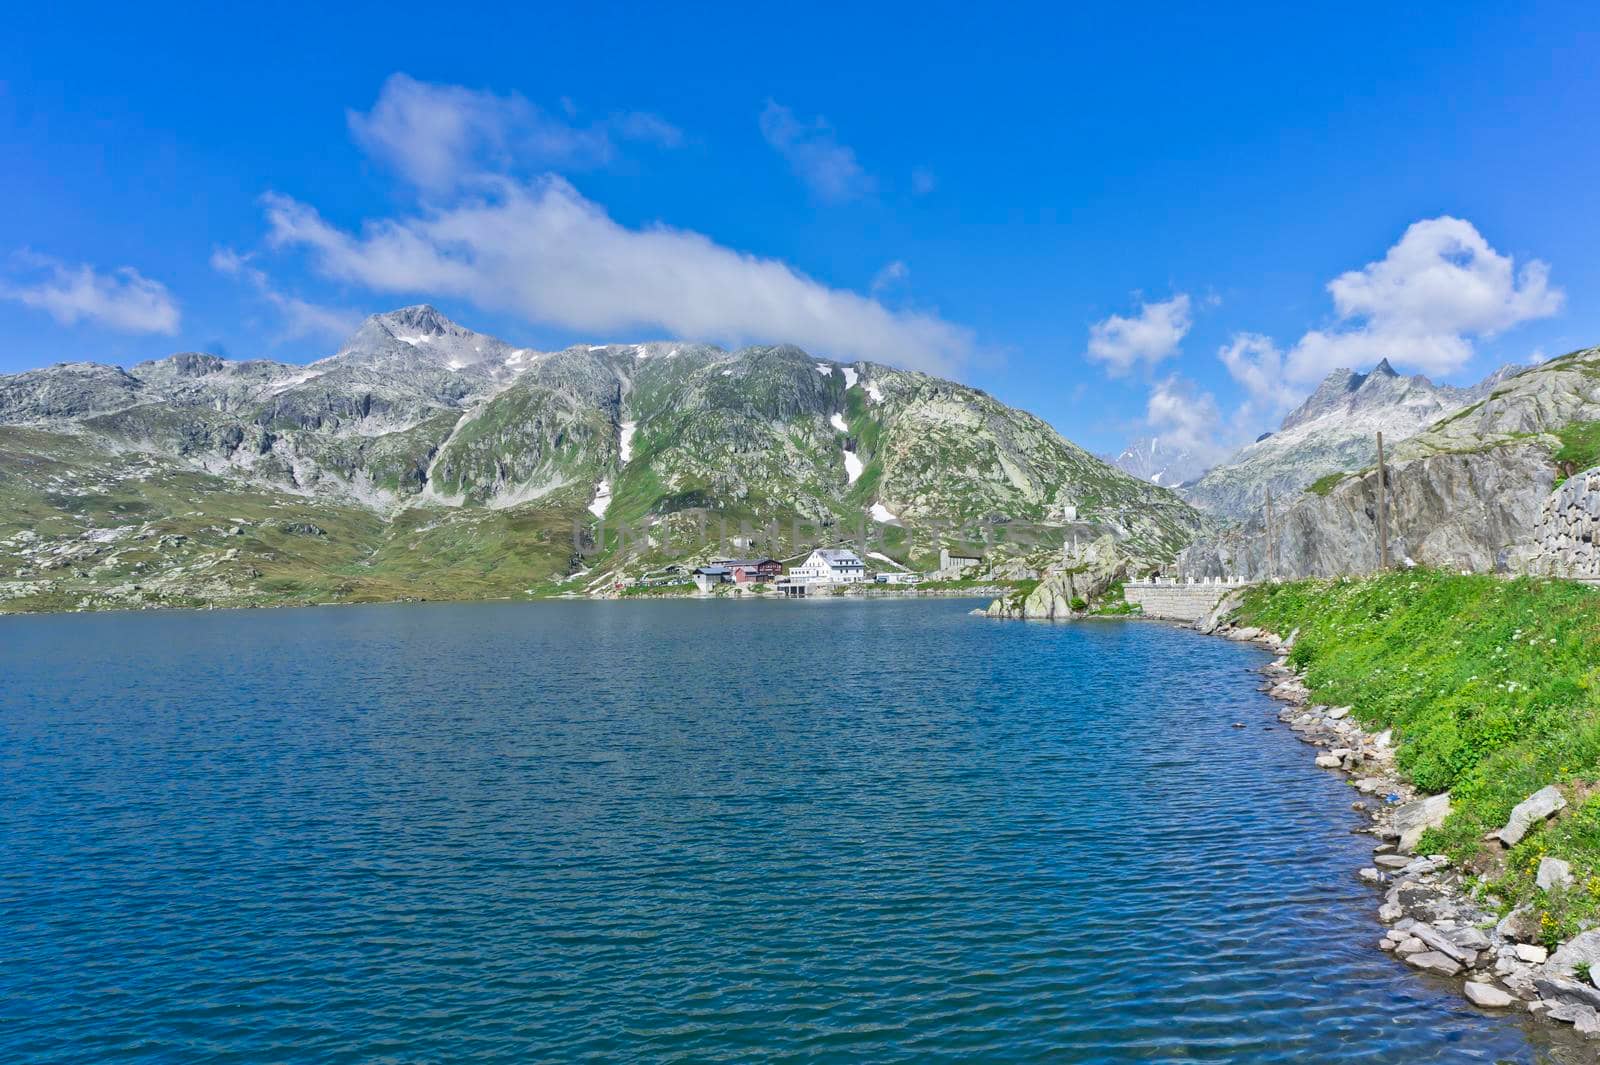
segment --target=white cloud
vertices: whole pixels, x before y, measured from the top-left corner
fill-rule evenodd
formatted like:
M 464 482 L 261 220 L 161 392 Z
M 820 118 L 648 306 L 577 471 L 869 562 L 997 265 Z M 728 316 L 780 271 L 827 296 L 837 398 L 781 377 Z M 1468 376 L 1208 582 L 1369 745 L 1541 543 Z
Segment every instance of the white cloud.
M 20 253 L 14 258 L 37 277 L 30 283 L 0 282 L 0 297 L 45 311 L 65 326 L 87 321 L 120 332 L 135 333 L 176 334 L 181 317 L 177 303 L 163 284 L 140 274 L 135 268 L 124 266 L 105 274 L 86 264 L 72 266 L 55 259 L 30 253 Z
M 567 168 L 602 165 L 616 156 L 616 137 L 676 147 L 682 141 L 682 132 L 660 117 L 645 113 L 622 113 L 585 126 L 549 114 L 518 94 L 501 95 L 460 86 L 425 83 L 397 73 L 387 78 L 370 113 L 350 111 L 346 116 L 354 138 L 368 153 L 390 165 L 421 190 L 435 194 L 447 192 L 485 170 L 504 170 L 519 166 Z M 576 106 L 563 100 L 569 119 L 576 116 Z
M 872 296 L 876 298 L 893 289 L 905 283 L 909 276 L 909 269 L 905 262 L 897 259 L 887 264 L 877 272 L 871 284 L 870 289 Z
M 1147 400 L 1146 425 L 1165 450 L 1173 454 L 1186 452 L 1196 467 L 1210 466 L 1225 457 L 1233 448 L 1218 438 L 1222 419 L 1217 402 L 1211 393 L 1200 391 L 1191 381 L 1172 375 L 1158 381 L 1151 389 Z
M 766 141 L 787 160 L 794 171 L 820 200 L 835 203 L 856 199 L 872 194 L 874 181 L 860 166 L 852 149 L 839 143 L 831 126 L 822 117 L 809 122 L 801 122 L 789 108 L 769 100 L 760 118 L 760 128 Z
M 683 337 L 736 343 L 750 340 L 794 342 L 823 355 L 872 359 L 946 372 L 971 354 L 970 331 L 926 313 L 892 311 L 869 297 L 823 285 L 780 262 L 728 249 L 697 233 L 661 225 L 634 229 L 619 224 L 560 177 L 548 176 L 533 182 L 484 178 L 481 193 L 415 215 L 368 223 L 358 235 L 330 225 L 312 207 L 278 195 L 265 198 L 272 245 L 307 248 L 321 274 L 383 292 L 461 297 L 487 309 L 597 335 L 633 329 L 662 329 Z
M 280 292 L 262 270 L 250 265 L 250 256 L 240 254 L 229 248 L 217 248 L 210 259 L 211 266 L 221 274 L 243 280 L 285 317 L 285 340 L 320 335 L 342 338 L 350 334 L 360 324 L 361 316 L 358 312 L 316 304 Z
M 1448 374 L 1465 366 L 1474 354 L 1476 339 L 1492 337 L 1520 323 L 1558 313 L 1565 294 L 1549 285 L 1549 267 L 1535 259 L 1516 269 L 1512 258 L 1496 252 L 1470 222 L 1444 215 L 1412 224 L 1382 259 L 1341 275 L 1328 284 L 1338 322 L 1333 328 L 1309 330 L 1285 352 L 1268 336 L 1241 332 L 1219 351 L 1219 358 L 1248 396 L 1234 416 L 1235 427 L 1252 426 L 1256 431 L 1274 424 L 1334 369 L 1366 367 L 1384 358 L 1402 367 L 1434 375 Z
M 1274 424 L 1304 398 L 1301 388 L 1288 380 L 1284 354 L 1270 338 L 1261 334 L 1235 334 L 1230 342 L 1219 350 L 1218 355 L 1232 377 L 1244 387 L 1247 397 L 1234 417 L 1236 422 L 1247 424 L 1266 422 Z
M 1106 364 L 1108 373 L 1119 377 L 1141 362 L 1153 366 L 1173 355 L 1192 325 L 1190 296 L 1181 293 L 1166 301 L 1143 303 L 1137 317 L 1111 316 L 1090 326 L 1090 336 L 1087 353 L 1090 358 Z
M 1511 257 L 1497 253 L 1469 221 L 1446 216 L 1413 223 L 1383 259 L 1337 277 L 1328 286 L 1341 327 L 1307 332 L 1285 356 L 1285 376 L 1300 385 L 1315 383 L 1335 368 L 1363 366 L 1384 359 L 1425 373 L 1446 374 L 1464 367 L 1474 355 L 1474 339 L 1494 336 L 1522 322 L 1553 315 L 1561 309 L 1565 294 L 1549 285 L 1549 267 L 1535 259 L 1516 269 Z

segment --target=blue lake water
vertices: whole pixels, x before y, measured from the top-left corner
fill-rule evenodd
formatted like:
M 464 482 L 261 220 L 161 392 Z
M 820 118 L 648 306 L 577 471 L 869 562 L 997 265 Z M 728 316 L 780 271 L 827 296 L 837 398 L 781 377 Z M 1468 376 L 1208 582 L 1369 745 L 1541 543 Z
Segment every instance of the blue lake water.
M 310 610 L 0 618 L 0 1061 L 641 1061 L 1458 1062 L 1547 1060 L 1527 1022 L 1489 1017 L 1378 951 L 1374 893 L 1352 875 L 1370 852 L 1346 787 L 1317 769 L 1256 688 L 1261 651 L 1151 623 L 1027 624 L 968 618 L 969 601 L 414 605 Z

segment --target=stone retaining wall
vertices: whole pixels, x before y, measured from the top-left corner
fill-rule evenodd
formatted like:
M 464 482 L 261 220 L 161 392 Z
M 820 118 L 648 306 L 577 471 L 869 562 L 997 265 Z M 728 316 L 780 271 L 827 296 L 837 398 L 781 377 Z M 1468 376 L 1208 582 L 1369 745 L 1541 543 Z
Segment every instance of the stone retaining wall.
M 1593 581 L 1600 577 L 1600 467 L 1570 476 L 1564 484 L 1547 498 L 1534 533 L 1531 557 L 1528 564 L 1530 572 L 1553 576 L 1571 577 Z
M 1130 582 L 1124 586 L 1124 596 L 1129 603 L 1139 604 L 1145 617 L 1173 620 L 1196 621 L 1206 616 L 1227 593 L 1236 589 L 1236 585 L 1216 584 L 1171 585 Z

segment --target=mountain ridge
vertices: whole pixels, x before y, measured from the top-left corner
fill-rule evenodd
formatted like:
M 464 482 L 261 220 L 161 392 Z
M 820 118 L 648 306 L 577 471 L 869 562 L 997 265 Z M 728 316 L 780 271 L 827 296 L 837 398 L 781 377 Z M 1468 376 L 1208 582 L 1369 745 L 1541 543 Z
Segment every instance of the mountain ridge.
M 107 584 L 122 590 L 111 601 L 351 601 L 414 589 L 428 597 L 468 597 L 554 587 L 584 571 L 605 579 L 694 556 L 708 517 L 778 551 L 807 536 L 818 543 L 859 527 L 900 563 L 927 562 L 939 537 L 958 527 L 1002 555 L 1055 550 L 1070 536 L 1112 533 L 1139 557 L 1170 558 L 1199 528 L 1199 515 L 1169 492 L 1116 472 L 1036 418 L 969 386 L 877 363 L 820 359 L 790 345 L 758 345 L 732 351 L 697 343 L 579 344 L 552 353 L 519 347 L 463 327 L 424 304 L 369 317 L 331 357 L 300 365 L 182 353 L 123 369 L 79 363 L 0 377 L 0 449 L 26 474 L 0 483 L 0 577 L 12 576 L 11 603 L 98 602 Z M 79 542 L 129 512 L 148 515 L 133 535 L 179 535 L 206 548 L 187 564 L 230 573 L 227 594 L 196 593 L 200 580 L 148 580 L 174 567 L 134 549 L 93 548 L 88 569 L 67 564 L 71 579 L 42 577 L 45 547 L 17 536 L 35 527 Z M 213 503 L 250 530 L 275 529 L 273 510 L 301 514 L 290 525 L 322 528 L 327 535 L 309 543 L 266 534 L 245 545 L 214 540 Z M 190 521 L 168 489 L 178 484 L 201 504 Z M 73 479 L 99 482 L 104 492 L 70 488 Z
M 1365 374 L 1345 367 L 1331 371 L 1311 394 L 1282 420 L 1278 430 L 1257 439 L 1183 488 L 1182 495 L 1199 508 L 1233 519 L 1241 519 L 1262 505 L 1268 491 L 1280 499 L 1294 496 L 1319 479 L 1340 472 L 1364 468 L 1376 459 L 1376 434 L 1381 431 L 1391 447 L 1416 434 L 1440 418 L 1477 401 L 1524 367 L 1504 366 L 1473 386 L 1463 387 L 1436 384 L 1422 374 L 1403 376 L 1384 358 Z

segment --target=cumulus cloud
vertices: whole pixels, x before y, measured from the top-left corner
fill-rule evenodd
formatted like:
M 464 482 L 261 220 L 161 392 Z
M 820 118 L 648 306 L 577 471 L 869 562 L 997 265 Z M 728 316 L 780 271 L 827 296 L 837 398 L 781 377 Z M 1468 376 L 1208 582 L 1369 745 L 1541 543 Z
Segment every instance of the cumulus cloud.
M 1219 349 L 1218 356 L 1233 378 L 1243 386 L 1247 397 L 1236 417 L 1237 421 L 1251 423 L 1266 420 L 1274 423 L 1295 406 L 1304 398 L 1303 390 L 1289 379 L 1285 357 L 1270 338 L 1259 334 L 1244 333 L 1235 335 L 1230 342 Z
M 71 265 L 46 256 L 22 252 L 13 258 L 30 281 L 0 281 L 0 297 L 44 311 L 67 326 L 84 320 L 118 332 L 172 335 L 178 331 L 181 315 L 177 302 L 162 283 L 142 276 L 134 267 L 124 266 L 104 274 L 88 264 Z
M 596 335 L 632 329 L 663 329 L 682 337 L 736 343 L 753 340 L 794 342 L 820 354 L 877 360 L 946 372 L 971 354 L 970 332 L 928 313 L 892 311 L 874 299 L 822 284 L 779 261 L 738 252 L 693 232 L 662 225 L 634 229 L 620 224 L 563 179 L 552 175 L 528 183 L 500 177 L 448 206 L 430 206 L 413 215 L 371 222 L 355 233 L 331 225 L 310 206 L 276 194 L 265 198 L 272 245 L 306 249 L 320 274 L 381 292 L 461 297 L 482 307 Z
M 358 312 L 312 303 L 283 293 L 274 286 L 266 273 L 250 264 L 250 257 L 227 248 L 217 248 L 210 259 L 212 268 L 226 276 L 238 279 L 247 284 L 282 314 L 285 320 L 285 339 L 296 339 L 308 336 L 329 336 L 341 338 L 353 332 L 362 319 Z
M 1469 221 L 1443 216 L 1413 223 L 1382 259 L 1341 275 L 1328 284 L 1337 322 L 1329 328 L 1309 330 L 1285 351 L 1267 336 L 1241 332 L 1219 350 L 1219 359 L 1248 395 L 1234 421 L 1260 428 L 1275 423 L 1329 373 L 1340 368 L 1360 369 L 1385 358 L 1400 366 L 1432 375 L 1448 374 L 1465 366 L 1474 355 L 1476 340 L 1492 337 L 1521 323 L 1558 313 L 1565 294 L 1550 285 L 1548 265 L 1532 259 L 1518 269 L 1510 256 L 1499 254 Z
M 1139 314 L 1131 318 L 1114 314 L 1091 326 L 1087 353 L 1089 357 L 1106 365 L 1108 373 L 1114 376 L 1124 375 L 1140 363 L 1153 366 L 1173 355 L 1191 327 L 1191 298 L 1181 293 L 1166 301 L 1142 303 Z
M 618 138 L 672 147 L 682 142 L 682 132 L 661 117 L 646 113 L 622 113 L 585 125 L 575 123 L 576 107 L 564 100 L 565 118 L 548 113 L 518 94 L 501 95 L 460 86 L 425 83 L 398 73 L 387 78 L 371 111 L 346 113 L 354 139 L 367 153 L 389 165 L 421 190 L 434 194 L 447 192 L 485 170 L 507 170 L 520 166 L 561 169 L 599 166 L 615 158 Z
M 804 123 L 788 108 L 770 99 L 760 117 L 760 129 L 766 141 L 786 159 L 792 169 L 818 199 L 832 203 L 844 202 L 870 195 L 876 185 L 860 166 L 852 149 L 839 143 L 831 126 L 822 117 Z

